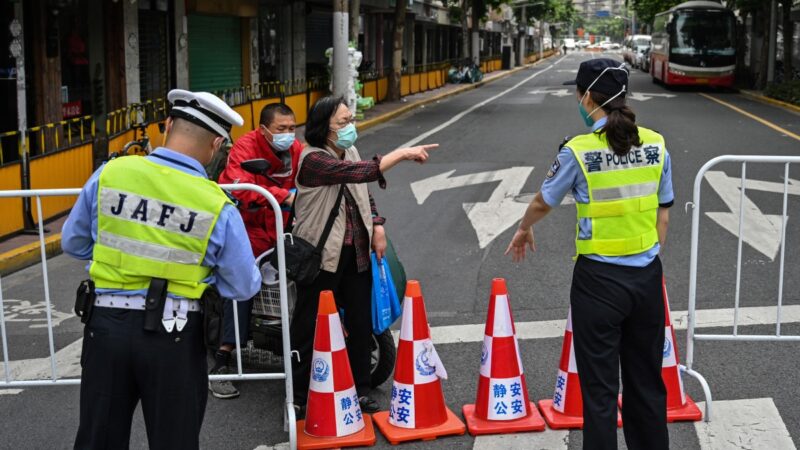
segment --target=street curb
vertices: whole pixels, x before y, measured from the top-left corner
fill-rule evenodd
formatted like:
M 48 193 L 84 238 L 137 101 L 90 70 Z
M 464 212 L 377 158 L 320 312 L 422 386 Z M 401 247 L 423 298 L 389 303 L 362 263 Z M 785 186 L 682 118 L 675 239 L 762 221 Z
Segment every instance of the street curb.
M 22 246 L 4 253 L 0 254 L 0 276 L 4 276 L 37 263 L 41 261 L 40 243 L 37 241 Z M 61 244 L 61 233 L 59 233 L 45 238 L 45 253 L 48 258 L 62 253 Z
M 359 122 L 358 125 L 359 132 L 368 129 L 386 122 L 406 113 L 420 106 L 426 105 L 437 101 L 475 89 L 489 83 L 509 77 L 513 74 L 530 67 L 532 67 L 557 55 L 557 53 L 532 63 L 517 67 L 509 70 L 505 73 L 494 77 L 488 80 L 483 80 L 479 82 L 463 86 L 448 92 L 437 95 L 430 98 L 411 103 L 395 110 L 374 118 Z
M 783 101 L 771 98 L 753 91 L 745 90 L 739 90 L 739 92 L 747 97 L 757 101 L 770 104 L 788 109 L 794 112 L 800 113 L 800 107 Z

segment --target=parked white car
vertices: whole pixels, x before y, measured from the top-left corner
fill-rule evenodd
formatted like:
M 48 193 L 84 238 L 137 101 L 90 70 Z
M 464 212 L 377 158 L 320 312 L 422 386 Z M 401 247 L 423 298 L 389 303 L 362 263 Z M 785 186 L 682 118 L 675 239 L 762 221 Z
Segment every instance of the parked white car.
M 622 51 L 624 60 L 635 67 L 642 67 L 642 58 L 645 51 L 650 46 L 651 38 L 649 35 L 633 35 L 626 37 L 625 42 L 624 40 Z

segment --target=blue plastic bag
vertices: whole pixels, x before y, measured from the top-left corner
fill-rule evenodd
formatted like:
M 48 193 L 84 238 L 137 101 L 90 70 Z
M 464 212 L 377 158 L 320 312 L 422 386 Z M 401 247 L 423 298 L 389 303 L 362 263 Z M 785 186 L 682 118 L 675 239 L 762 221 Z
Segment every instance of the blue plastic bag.
M 374 334 L 379 335 L 389 328 L 402 313 L 398 296 L 390 270 L 389 266 L 384 257 L 379 261 L 373 252 L 371 256 L 373 282 L 372 289 L 372 314 L 373 330 Z

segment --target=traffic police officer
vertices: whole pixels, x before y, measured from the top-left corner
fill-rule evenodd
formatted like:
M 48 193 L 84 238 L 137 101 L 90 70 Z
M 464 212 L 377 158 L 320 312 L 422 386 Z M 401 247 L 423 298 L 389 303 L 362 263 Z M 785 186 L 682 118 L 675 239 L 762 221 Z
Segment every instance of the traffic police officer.
M 208 93 L 173 90 L 167 95 L 172 107 L 166 123 L 165 145 L 146 157 L 130 156 L 114 159 L 97 170 L 86 183 L 62 230 L 62 250 L 78 259 L 90 260 L 89 272 L 96 291 L 88 308 L 90 312 L 83 337 L 80 423 L 74 447 L 78 449 L 128 449 L 133 411 L 141 399 L 149 446 L 154 449 L 197 449 L 206 404 L 207 368 L 200 298 L 211 284 L 226 298 L 249 299 L 259 290 L 261 281 L 239 213 L 223 191 L 213 182 L 208 180 L 204 167 L 228 138 L 232 124 L 241 125 L 244 120 L 218 97 Z
M 662 288 L 662 267 L 658 254 L 666 236 L 669 208 L 673 202 L 670 162 L 663 137 L 654 131 L 635 126 L 635 116 L 625 103 L 629 73 L 622 63 L 609 59 L 595 59 L 581 63 L 575 82 L 581 116 L 592 131 L 569 140 L 563 144 L 539 192 L 529 206 L 507 250 L 516 262 L 524 259 L 526 247 L 535 252 L 533 226 L 562 201 L 569 191 L 574 196 L 577 208 L 576 258 L 570 295 L 575 356 L 581 383 L 584 417 L 584 449 L 617 449 L 616 425 L 620 367 L 623 385 L 622 415 L 627 446 L 631 449 L 667 449 L 666 392 L 661 376 L 662 354 L 664 339 L 664 312 Z

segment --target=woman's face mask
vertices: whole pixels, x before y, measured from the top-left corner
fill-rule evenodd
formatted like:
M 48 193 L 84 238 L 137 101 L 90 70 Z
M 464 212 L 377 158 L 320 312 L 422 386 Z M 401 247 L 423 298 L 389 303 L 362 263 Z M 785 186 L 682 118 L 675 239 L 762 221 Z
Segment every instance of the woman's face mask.
M 349 124 L 342 128 L 337 131 L 337 139 L 334 144 L 339 148 L 344 150 L 349 148 L 353 146 L 357 138 L 357 131 L 355 126 L 353 123 L 349 123 Z
M 596 121 L 591 117 L 591 113 L 587 112 L 583 105 L 583 99 L 587 96 L 589 91 L 587 91 L 584 95 L 579 102 L 579 112 L 584 122 L 587 127 L 592 127 Z

